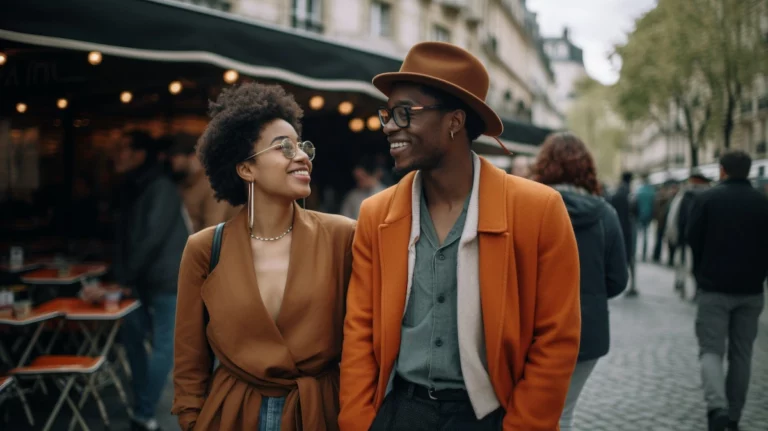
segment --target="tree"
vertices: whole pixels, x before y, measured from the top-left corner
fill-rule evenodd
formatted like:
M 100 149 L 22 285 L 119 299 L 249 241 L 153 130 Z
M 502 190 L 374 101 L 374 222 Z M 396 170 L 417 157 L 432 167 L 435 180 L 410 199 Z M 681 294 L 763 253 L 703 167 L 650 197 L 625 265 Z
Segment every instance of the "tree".
M 705 139 L 712 114 L 713 97 L 711 89 L 702 69 L 700 56 L 702 41 L 697 30 L 679 10 L 677 2 L 698 0 L 660 0 L 658 6 L 639 19 L 626 44 L 616 48 L 622 60 L 620 79 L 616 86 L 618 94 L 616 108 L 630 122 L 653 122 L 666 137 L 677 132 L 684 133 L 688 141 L 692 166 L 698 165 L 698 151 Z
M 621 169 L 619 157 L 628 137 L 622 120 L 613 109 L 611 88 L 589 78 L 585 78 L 581 81 L 577 82 L 575 87 L 576 99 L 567 113 L 567 127 L 583 140 L 593 154 L 599 178 L 607 182 L 614 182 L 618 179 Z
M 755 78 L 766 71 L 766 45 L 760 30 L 760 15 L 757 10 L 765 7 L 767 0 L 659 0 L 658 6 L 639 19 L 626 44 L 617 48 L 616 52 L 622 59 L 621 77 L 617 86 L 617 108 L 628 121 L 653 122 L 664 135 L 681 132 L 688 138 L 692 166 L 698 165 L 698 151 L 712 131 L 713 119 L 718 121 L 725 146 L 729 147 L 737 107 Z

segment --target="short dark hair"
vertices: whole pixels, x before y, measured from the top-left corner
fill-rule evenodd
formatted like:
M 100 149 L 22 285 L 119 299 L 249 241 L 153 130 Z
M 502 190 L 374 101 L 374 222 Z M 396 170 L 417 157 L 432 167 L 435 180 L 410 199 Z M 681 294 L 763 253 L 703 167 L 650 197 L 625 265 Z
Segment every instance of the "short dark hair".
M 235 206 L 247 203 L 247 196 L 242 180 L 236 172 L 236 165 L 251 155 L 253 143 L 259 139 L 261 131 L 265 125 L 277 119 L 281 119 L 291 124 L 299 135 L 301 134 L 301 122 L 303 111 L 292 96 L 279 85 L 267 85 L 256 83 L 247 83 L 224 89 L 215 102 L 211 101 L 209 107 L 210 121 L 197 146 L 198 155 L 209 179 L 217 199 L 224 200 Z
M 197 138 L 191 134 L 183 133 L 180 133 L 167 137 L 169 144 L 167 151 L 169 155 L 190 155 L 196 152 Z
M 739 150 L 731 150 L 724 153 L 720 158 L 719 162 L 728 177 L 735 179 L 747 179 L 750 171 L 752 161 L 750 156 L 746 152 Z
M 370 175 L 373 175 L 381 168 L 379 164 L 372 155 L 366 154 L 361 157 L 354 165 L 355 168 L 360 168 Z
M 457 97 L 445 91 L 430 86 L 422 85 L 420 90 L 425 94 L 436 99 L 438 105 L 442 106 L 444 111 L 463 110 L 466 115 L 465 126 L 470 143 L 474 141 L 485 131 L 486 127 L 480 116 L 463 101 Z
M 140 130 L 134 130 L 126 133 L 126 135 L 129 139 L 129 146 L 134 150 L 145 151 L 147 156 L 147 161 L 156 158 L 158 153 L 158 144 L 156 140 L 151 137 L 148 133 Z
M 628 171 L 626 171 L 622 173 L 621 177 L 621 181 L 624 183 L 631 183 L 633 177 L 633 173 Z

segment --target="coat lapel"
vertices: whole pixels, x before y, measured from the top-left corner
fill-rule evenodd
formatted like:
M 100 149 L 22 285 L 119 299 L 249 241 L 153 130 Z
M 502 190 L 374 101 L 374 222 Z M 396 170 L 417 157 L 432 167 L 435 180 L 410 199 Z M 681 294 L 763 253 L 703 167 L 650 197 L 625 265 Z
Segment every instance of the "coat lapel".
M 405 307 L 408 278 L 408 254 L 411 229 L 411 217 L 412 191 L 414 172 L 399 181 L 389 211 L 383 224 L 378 227 L 378 242 L 380 250 L 381 285 L 382 321 L 382 354 L 385 364 L 393 364 L 399 351 L 402 319 Z
M 505 310 L 515 310 L 519 307 L 516 278 L 514 266 L 515 261 L 510 214 L 508 212 L 506 173 L 481 157 L 478 234 L 479 239 L 480 279 L 481 300 L 488 368 L 491 381 L 498 381 L 499 356 L 502 346 L 502 326 L 499 322 L 506 322 Z M 507 336 L 512 340 L 511 345 L 516 345 L 519 338 L 519 323 L 516 316 L 511 316 L 505 324 L 514 326 L 513 333 Z

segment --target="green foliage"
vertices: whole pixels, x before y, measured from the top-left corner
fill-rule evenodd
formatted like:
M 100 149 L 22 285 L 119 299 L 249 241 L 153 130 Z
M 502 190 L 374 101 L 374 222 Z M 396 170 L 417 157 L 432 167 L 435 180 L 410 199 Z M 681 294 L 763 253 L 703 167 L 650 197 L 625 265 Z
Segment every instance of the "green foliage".
M 760 28 L 760 17 L 768 13 L 768 0 L 659 0 L 658 6 L 637 20 L 635 30 L 629 35 L 627 43 L 616 48 L 616 54 L 622 58 L 621 78 L 615 87 L 615 108 L 629 122 L 654 122 L 663 133 L 683 132 L 687 137 L 694 161 L 696 152 L 708 136 L 721 136 L 727 146 L 739 101 L 747 94 L 756 77 L 766 74 L 768 63 L 768 45 Z
M 611 87 L 605 86 L 594 80 L 587 78 L 575 84 L 575 91 L 578 97 L 567 113 L 568 129 L 572 131 L 583 140 L 590 150 L 594 157 L 599 178 L 608 183 L 614 183 L 620 174 L 621 166 L 620 161 L 621 151 L 628 138 L 623 121 L 615 112 L 613 108 L 614 103 L 613 99 L 614 93 Z

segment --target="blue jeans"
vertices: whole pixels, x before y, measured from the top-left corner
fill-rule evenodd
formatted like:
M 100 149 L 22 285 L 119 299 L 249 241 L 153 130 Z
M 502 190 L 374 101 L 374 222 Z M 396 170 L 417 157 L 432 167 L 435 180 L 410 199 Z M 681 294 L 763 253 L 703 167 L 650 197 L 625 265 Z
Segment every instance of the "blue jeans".
M 259 431 L 280 431 L 281 427 L 281 418 L 285 402 L 285 397 L 263 397 L 260 409 L 259 422 Z
M 140 420 L 148 420 L 154 418 L 156 407 L 161 397 L 169 375 L 173 366 L 174 331 L 176 308 L 176 293 L 160 293 L 142 299 L 142 307 L 127 316 L 124 320 L 121 330 L 121 338 L 131 367 L 134 398 L 134 416 Z M 144 344 L 145 339 L 151 334 L 152 341 L 152 350 L 151 355 L 147 353 Z

